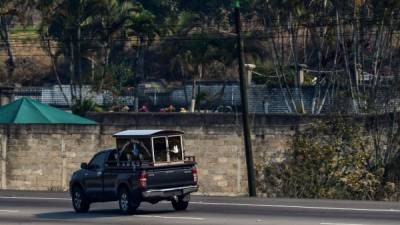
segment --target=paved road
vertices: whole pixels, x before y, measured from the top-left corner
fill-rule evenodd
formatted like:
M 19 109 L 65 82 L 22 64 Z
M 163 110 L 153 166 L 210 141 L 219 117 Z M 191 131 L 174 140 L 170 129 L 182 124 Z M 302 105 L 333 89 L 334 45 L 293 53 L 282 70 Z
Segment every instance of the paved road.
M 85 214 L 76 214 L 72 210 L 68 194 L 64 193 L 29 192 L 7 191 L 0 191 L 0 224 L 90 224 L 121 224 L 144 225 L 185 224 L 240 225 L 254 224 L 281 225 L 361 225 L 400 224 L 400 203 L 371 202 L 363 201 L 343 201 L 309 200 L 278 199 L 217 197 L 194 196 L 188 210 L 184 212 L 175 212 L 167 201 L 154 205 L 142 204 L 136 215 L 126 216 L 119 214 L 116 203 L 93 204 L 89 213 Z

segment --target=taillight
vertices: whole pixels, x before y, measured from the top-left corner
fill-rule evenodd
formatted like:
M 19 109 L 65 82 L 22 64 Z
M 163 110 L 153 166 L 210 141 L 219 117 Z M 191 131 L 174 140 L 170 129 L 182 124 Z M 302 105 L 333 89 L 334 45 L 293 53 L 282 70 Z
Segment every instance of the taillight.
M 147 185 L 147 173 L 145 171 L 141 171 L 139 178 L 139 185 L 141 188 L 145 188 Z
M 192 167 L 192 171 L 193 179 L 194 183 L 197 183 L 198 182 L 198 178 L 197 169 L 196 167 Z

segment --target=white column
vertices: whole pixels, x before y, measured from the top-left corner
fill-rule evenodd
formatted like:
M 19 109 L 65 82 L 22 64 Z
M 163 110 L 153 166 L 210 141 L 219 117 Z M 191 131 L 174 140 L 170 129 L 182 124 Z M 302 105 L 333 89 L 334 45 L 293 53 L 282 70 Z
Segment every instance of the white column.
M 66 190 L 67 188 L 67 159 L 65 149 L 65 144 L 64 139 L 65 138 L 61 137 L 61 155 L 62 163 L 61 174 L 62 172 L 61 179 L 61 186 L 63 190 Z
M 240 151 L 241 149 L 236 146 L 237 147 L 234 147 L 236 151 L 236 160 L 237 168 L 236 166 L 237 171 L 236 172 L 237 178 L 236 182 L 237 190 L 237 194 L 241 194 L 242 192 L 241 183 L 242 179 L 242 175 L 241 170 L 242 170 L 241 165 L 241 156 Z
M 1 189 L 6 189 L 7 187 L 7 180 L 6 173 L 7 175 L 6 166 L 7 159 L 6 161 L 7 155 L 7 137 L 6 135 L 2 135 L 1 137 L 0 135 L 0 143 L 1 155 L 0 159 L 1 161 Z

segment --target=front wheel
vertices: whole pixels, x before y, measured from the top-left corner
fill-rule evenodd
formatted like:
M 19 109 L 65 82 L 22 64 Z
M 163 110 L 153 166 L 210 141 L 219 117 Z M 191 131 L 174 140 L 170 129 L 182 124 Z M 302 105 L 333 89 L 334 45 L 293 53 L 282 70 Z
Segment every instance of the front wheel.
M 85 195 L 83 191 L 80 187 L 74 187 L 71 194 L 72 194 L 72 202 L 74 210 L 78 213 L 85 213 L 89 211 L 90 206 L 90 202 L 87 200 Z
M 136 210 L 139 207 L 140 203 L 139 199 L 135 199 L 129 191 L 128 189 L 124 188 L 122 188 L 119 192 L 119 205 L 120 209 L 123 214 L 133 214 Z
M 173 208 L 177 211 L 181 211 L 186 210 L 189 204 L 189 199 L 190 199 L 189 195 L 184 195 L 186 196 L 178 196 L 178 197 L 171 200 L 171 201 Z

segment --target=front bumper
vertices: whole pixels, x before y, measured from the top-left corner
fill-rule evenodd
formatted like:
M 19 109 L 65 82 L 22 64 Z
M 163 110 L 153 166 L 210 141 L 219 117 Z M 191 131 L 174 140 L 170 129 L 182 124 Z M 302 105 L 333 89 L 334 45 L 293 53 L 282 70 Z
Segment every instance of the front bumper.
M 175 196 L 181 195 L 185 195 L 189 193 L 196 192 L 198 191 L 198 186 L 184 186 L 186 187 L 181 187 L 162 189 L 154 189 L 144 190 L 146 191 L 142 192 L 142 196 L 145 198 L 169 198 Z

